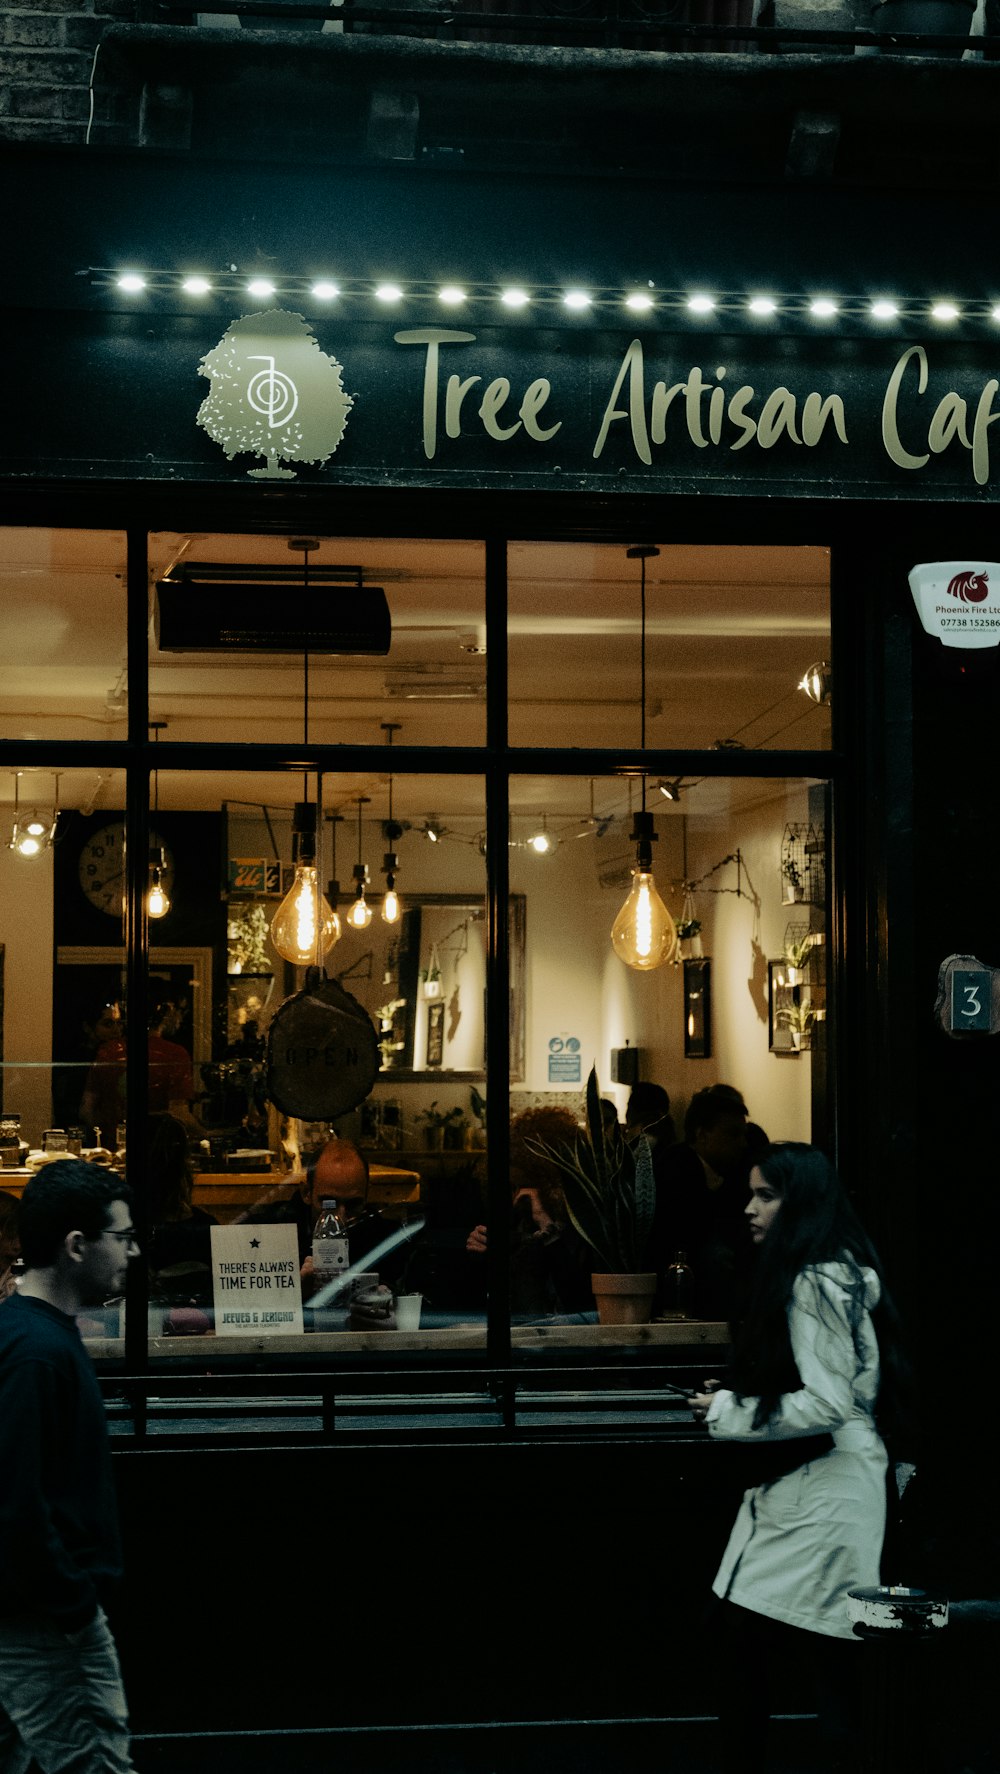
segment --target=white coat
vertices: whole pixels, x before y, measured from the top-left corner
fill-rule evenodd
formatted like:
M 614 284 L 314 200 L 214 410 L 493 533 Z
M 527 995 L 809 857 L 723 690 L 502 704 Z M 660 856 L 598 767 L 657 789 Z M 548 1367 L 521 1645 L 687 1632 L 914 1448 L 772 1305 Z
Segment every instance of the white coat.
M 759 1431 L 752 1428 L 757 1400 L 722 1390 L 715 1394 L 706 1419 L 712 1437 L 754 1443 L 830 1432 L 835 1446 L 827 1453 L 773 1482 L 752 1487 L 745 1494 L 712 1589 L 741 1607 L 810 1631 L 841 1638 L 854 1638 L 845 1603 L 850 1588 L 877 1586 L 885 1522 L 886 1450 L 873 1421 L 879 1381 L 878 1346 L 869 1314 L 880 1298 L 879 1280 L 871 1269 L 853 1270 L 844 1262 L 831 1262 L 802 1270 L 795 1280 L 788 1318 L 792 1351 L 802 1384 L 800 1390 L 784 1394 L 771 1421 Z M 860 1362 L 853 1343 L 848 1316 L 851 1272 L 864 1280 L 864 1308 L 859 1329 Z

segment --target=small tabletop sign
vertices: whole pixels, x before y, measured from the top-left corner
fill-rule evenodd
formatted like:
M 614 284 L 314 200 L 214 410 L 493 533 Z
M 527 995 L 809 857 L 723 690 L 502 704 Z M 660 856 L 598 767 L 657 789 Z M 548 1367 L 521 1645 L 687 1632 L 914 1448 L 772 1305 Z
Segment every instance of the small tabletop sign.
M 935 1015 L 943 1031 L 951 1036 L 990 1034 L 1000 1031 L 1000 969 L 991 968 L 970 955 L 951 955 L 940 965 Z
M 297 1231 L 293 1225 L 265 1225 L 235 1224 L 211 1227 L 211 1235 L 215 1329 L 218 1336 L 302 1333 L 303 1321 Z

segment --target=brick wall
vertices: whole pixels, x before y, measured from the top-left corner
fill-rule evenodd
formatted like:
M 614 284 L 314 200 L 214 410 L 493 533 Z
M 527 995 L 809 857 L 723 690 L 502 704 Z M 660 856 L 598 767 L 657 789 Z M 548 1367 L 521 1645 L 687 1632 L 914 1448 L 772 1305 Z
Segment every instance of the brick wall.
M 0 11 L 0 140 L 45 143 L 84 143 L 91 120 L 90 90 L 91 73 L 104 25 L 112 20 L 131 21 L 137 17 L 137 0 L 6 0 Z M 102 91 L 95 100 L 94 124 L 99 126 L 113 121 L 115 95 Z

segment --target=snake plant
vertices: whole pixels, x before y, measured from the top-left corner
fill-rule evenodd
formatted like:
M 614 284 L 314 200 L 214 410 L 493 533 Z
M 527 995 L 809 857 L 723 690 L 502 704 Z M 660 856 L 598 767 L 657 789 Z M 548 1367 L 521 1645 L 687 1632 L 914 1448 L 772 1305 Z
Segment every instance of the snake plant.
M 636 1273 L 645 1270 L 655 1203 L 655 1193 L 650 1142 L 643 1136 L 630 1144 L 617 1124 L 607 1129 L 602 1115 L 596 1068 L 591 1068 L 586 1087 L 586 1124 L 571 1145 L 559 1146 L 543 1141 L 529 1141 L 532 1149 L 561 1168 L 567 1213 L 575 1229 L 594 1251 L 604 1273 Z

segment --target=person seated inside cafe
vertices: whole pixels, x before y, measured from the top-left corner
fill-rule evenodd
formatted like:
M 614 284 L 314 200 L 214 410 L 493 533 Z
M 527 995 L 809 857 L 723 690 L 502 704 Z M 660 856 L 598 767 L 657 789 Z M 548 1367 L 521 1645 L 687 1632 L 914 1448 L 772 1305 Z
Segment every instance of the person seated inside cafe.
M 748 1200 L 748 1109 L 737 1088 L 719 1082 L 695 1093 L 686 1112 L 683 1143 L 653 1149 L 656 1201 L 651 1250 L 662 1293 L 667 1267 L 682 1250 L 693 1272 L 694 1316 L 703 1319 L 729 1321 L 740 1293 L 742 1273 L 752 1249 L 745 1213 Z M 754 1130 L 766 1142 L 761 1129 Z
M 638 1081 L 631 1089 L 626 1109 L 626 1137 L 633 1140 L 643 1133 L 652 1147 L 673 1145 L 676 1141 L 676 1131 L 670 1111 L 670 1097 L 664 1086 L 651 1081 Z
M 281 1191 L 271 1189 L 233 1223 L 294 1225 L 297 1233 L 303 1300 L 308 1301 L 314 1290 L 312 1247 L 313 1232 L 325 1199 L 336 1201 L 338 1217 L 346 1233 L 351 1270 L 362 1264 L 374 1249 L 400 1228 L 397 1222 L 384 1218 L 367 1200 L 369 1176 L 367 1160 L 352 1141 L 333 1136 L 313 1159 L 306 1163 L 293 1193 L 283 1200 Z M 393 1328 L 392 1288 L 402 1274 L 406 1253 L 404 1242 L 378 1259 L 379 1288 L 363 1300 L 351 1300 L 350 1328 Z
M 578 1120 L 569 1110 L 554 1106 L 527 1109 L 512 1119 L 510 1130 L 510 1172 L 513 1207 L 511 1235 L 510 1290 L 511 1316 L 520 1319 L 593 1311 L 594 1305 L 590 1277 L 593 1267 L 593 1252 L 572 1226 L 566 1207 L 559 1164 L 539 1148 L 571 1147 L 582 1131 Z M 472 1258 L 484 1261 L 487 1248 L 487 1227 L 481 1223 L 471 1230 L 465 1247 Z
M 218 1223 L 212 1215 L 193 1203 L 193 1174 L 188 1133 L 180 1119 L 165 1111 L 148 1116 L 144 1180 L 149 1202 L 150 1236 L 148 1256 L 152 1289 L 161 1297 L 183 1298 L 191 1303 L 211 1296 L 211 1227 Z

